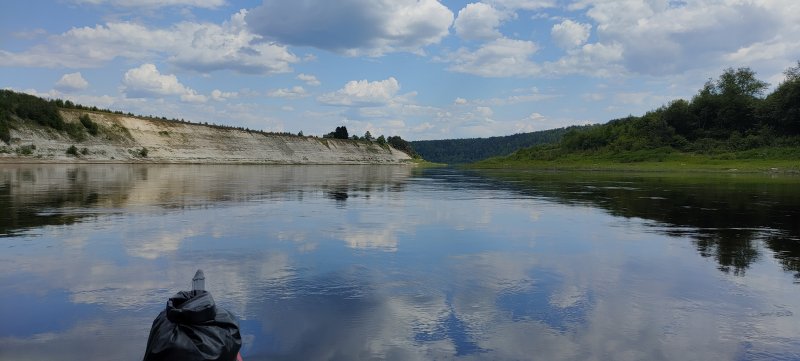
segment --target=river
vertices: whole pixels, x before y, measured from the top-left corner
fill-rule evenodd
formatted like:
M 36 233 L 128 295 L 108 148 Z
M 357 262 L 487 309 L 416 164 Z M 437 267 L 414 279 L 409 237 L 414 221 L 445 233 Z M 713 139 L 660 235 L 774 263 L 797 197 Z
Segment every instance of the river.
M 73 165 L 0 165 L 0 360 L 142 360 L 151 322 L 175 292 L 189 288 L 196 269 L 204 269 L 207 287 L 218 304 L 239 316 L 246 360 L 800 360 L 800 177 L 786 175 L 553 173 L 526 171 L 469 171 L 388 166 Z

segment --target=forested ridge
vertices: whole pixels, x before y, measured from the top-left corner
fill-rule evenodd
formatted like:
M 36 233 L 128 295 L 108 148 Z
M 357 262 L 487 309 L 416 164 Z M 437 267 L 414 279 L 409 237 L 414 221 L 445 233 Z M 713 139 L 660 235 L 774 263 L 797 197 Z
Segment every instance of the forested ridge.
M 800 153 L 800 62 L 785 71 L 786 78 L 770 94 L 765 94 L 769 84 L 757 78 L 755 72 L 746 67 L 736 69 L 728 68 L 716 79 L 710 79 L 691 100 L 679 99 L 641 116 L 633 116 L 612 120 L 605 124 L 593 127 L 568 131 L 559 142 L 520 149 L 509 156 L 494 158 L 480 163 L 485 165 L 531 161 L 554 161 L 592 157 L 617 162 L 662 161 L 677 153 L 717 156 L 723 159 L 768 158 L 796 159 Z
M 572 126 L 569 127 L 526 133 L 520 133 L 512 135 L 483 138 L 456 139 L 414 141 L 409 142 L 414 150 L 425 160 L 438 163 L 457 164 L 469 163 L 497 156 L 507 155 L 519 149 L 536 145 L 558 142 L 567 132 L 586 128 L 591 126 Z

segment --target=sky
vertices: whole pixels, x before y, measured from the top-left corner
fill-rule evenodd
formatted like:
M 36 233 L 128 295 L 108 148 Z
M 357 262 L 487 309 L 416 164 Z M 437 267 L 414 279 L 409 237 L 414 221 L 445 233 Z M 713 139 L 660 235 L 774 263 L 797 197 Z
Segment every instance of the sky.
M 782 82 L 784 70 L 800 61 L 800 2 L 793 0 L 490 0 L 479 1 L 391 0 L 29 0 L 0 2 L 0 87 L 114 110 L 271 131 L 323 135 L 344 124 L 351 134 L 398 135 L 408 140 L 467 138 L 505 135 L 607 121 L 629 115 L 640 115 L 678 98 L 691 99 L 709 78 L 717 78 L 725 68 L 749 67 L 773 87 Z

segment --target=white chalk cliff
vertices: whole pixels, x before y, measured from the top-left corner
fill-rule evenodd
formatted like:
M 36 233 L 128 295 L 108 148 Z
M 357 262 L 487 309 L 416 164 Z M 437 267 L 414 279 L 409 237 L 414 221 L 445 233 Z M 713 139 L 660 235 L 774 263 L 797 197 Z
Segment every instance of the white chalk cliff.
M 97 135 L 86 134 L 85 139 L 78 141 L 64 133 L 30 123 L 18 124 L 11 131 L 12 140 L 8 146 L 0 141 L 0 162 L 106 162 L 135 163 L 142 162 L 165 163 L 266 164 L 407 164 L 412 159 L 405 153 L 386 145 L 382 146 L 373 142 L 271 134 L 242 130 L 83 110 L 60 110 L 65 122 L 77 123 L 81 115 L 88 114 L 91 120 L 98 125 Z M 66 152 L 73 146 L 77 148 L 77 155 Z

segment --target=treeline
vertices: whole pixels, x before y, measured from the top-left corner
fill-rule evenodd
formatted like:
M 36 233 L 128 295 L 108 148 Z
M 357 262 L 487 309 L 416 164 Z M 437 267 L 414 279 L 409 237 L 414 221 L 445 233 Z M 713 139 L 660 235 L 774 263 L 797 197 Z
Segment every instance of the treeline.
M 558 142 L 567 132 L 585 129 L 593 126 L 573 126 L 564 128 L 503 136 L 483 138 L 413 141 L 409 144 L 423 159 L 433 162 L 452 164 L 462 164 L 469 163 L 492 157 L 507 155 L 522 148 L 530 147 L 535 145 Z
M 381 135 L 376 138 L 374 138 L 370 132 L 366 131 L 363 137 L 354 134 L 350 136 L 346 126 L 337 126 L 334 131 L 323 135 L 323 138 L 361 141 L 369 143 L 375 142 L 380 146 L 388 149 L 388 145 L 407 154 L 414 159 L 420 158 L 419 154 L 417 154 L 409 142 L 404 140 L 399 135 L 391 136 L 387 138 Z
M 613 120 L 600 126 L 566 132 L 561 142 L 522 149 L 506 158 L 510 160 L 554 160 L 567 155 L 606 155 L 612 159 L 625 162 L 660 160 L 671 152 L 683 152 L 705 154 L 716 154 L 743 151 L 765 147 L 800 146 L 800 61 L 797 66 L 785 70 L 786 79 L 771 93 L 763 96 L 769 84 L 756 78 L 756 74 L 749 68 L 727 69 L 716 80 L 710 79 L 690 101 L 680 99 L 638 117 L 634 116 Z

